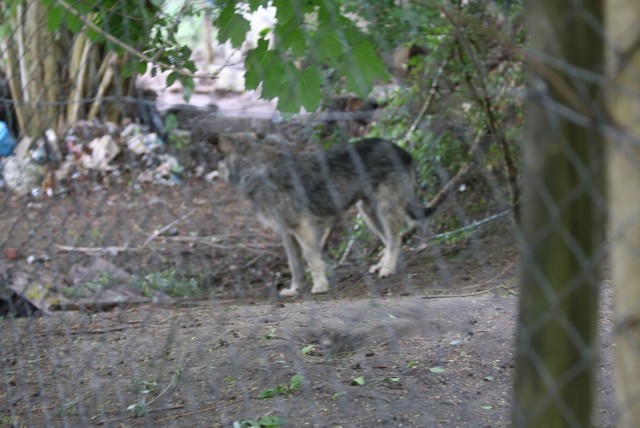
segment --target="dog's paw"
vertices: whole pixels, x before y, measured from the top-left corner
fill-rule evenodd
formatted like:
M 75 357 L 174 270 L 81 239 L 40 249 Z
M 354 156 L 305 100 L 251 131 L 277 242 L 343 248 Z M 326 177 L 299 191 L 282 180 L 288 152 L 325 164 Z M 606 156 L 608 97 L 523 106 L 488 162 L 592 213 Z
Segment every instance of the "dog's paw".
M 373 265 L 369 268 L 369 272 L 370 274 L 374 274 L 380 271 L 381 271 L 381 263 L 376 263 L 378 264 Z
M 288 288 L 280 290 L 279 295 L 282 297 L 294 297 L 298 295 L 298 293 L 297 289 Z
M 384 278 L 393 275 L 395 272 L 395 270 L 396 269 L 385 266 L 379 269 L 379 275 L 378 273 L 379 278 Z
M 329 283 L 325 276 L 319 279 L 321 280 L 315 281 L 311 291 L 312 294 L 321 294 L 325 293 L 329 291 Z
M 329 290 L 329 285 L 327 281 L 323 281 L 315 285 L 312 288 L 311 293 L 315 295 L 316 294 L 320 294 L 327 293 Z

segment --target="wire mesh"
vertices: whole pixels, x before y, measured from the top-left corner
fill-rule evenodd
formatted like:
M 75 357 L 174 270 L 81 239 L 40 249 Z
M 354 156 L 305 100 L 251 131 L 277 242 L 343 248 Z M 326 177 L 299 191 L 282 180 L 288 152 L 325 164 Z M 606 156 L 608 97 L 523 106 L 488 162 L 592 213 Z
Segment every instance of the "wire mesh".
M 613 356 L 614 294 L 606 255 L 619 239 L 634 250 L 633 237 L 613 226 L 608 241 L 587 252 L 563 212 L 579 198 L 589 194 L 595 202 L 591 208 L 609 216 L 610 202 L 592 177 L 606 168 L 609 155 L 588 166 L 561 128 L 567 120 L 591 134 L 610 137 L 627 159 L 635 153 L 635 134 L 606 120 L 600 105 L 561 103 L 539 79 L 526 86 L 524 57 L 569 74 L 568 84 L 581 97 L 589 84 L 618 89 L 601 74 L 524 45 L 528 38 L 525 6 L 519 1 L 419 2 L 357 0 L 294 2 L 168 0 L 163 2 L 24 0 L 0 4 L 0 150 L 3 180 L 0 195 L 0 426 L 214 426 L 237 427 L 310 426 L 522 426 L 550 408 L 558 409 L 562 426 L 581 426 L 574 406 L 562 389 L 585 370 L 597 373 L 590 392 L 597 399 L 591 422 L 596 426 L 616 426 L 637 400 L 627 395 L 621 408 L 614 401 Z M 546 116 L 548 128 L 577 183 L 574 188 L 550 187 L 548 177 L 526 164 L 537 157 L 522 151 L 525 103 L 537 103 Z M 596 343 L 585 341 L 564 304 L 575 299 L 585 280 L 600 294 Z M 559 376 L 533 338 L 554 323 L 566 335 L 578 358 Z M 529 359 L 547 394 L 531 414 L 514 397 L 516 363 L 523 354 Z M 574 263 L 578 268 L 557 288 L 547 265 L 536 265 L 535 247 L 557 232 L 576 260 L 549 258 L 551 267 Z M 537 279 L 548 306 L 524 330 L 519 312 L 521 269 Z M 538 225 L 534 240 L 519 220 L 530 205 L 519 189 L 528 185 L 543 199 L 550 222 Z M 393 260 L 394 229 L 402 242 L 397 267 Z M 574 13 L 583 15 L 589 2 L 574 1 Z M 632 230 L 638 217 L 634 212 L 621 222 Z M 623 327 L 634 324 L 632 307 Z M 603 279 L 591 275 L 602 264 Z M 436 211 L 422 219 L 424 208 Z

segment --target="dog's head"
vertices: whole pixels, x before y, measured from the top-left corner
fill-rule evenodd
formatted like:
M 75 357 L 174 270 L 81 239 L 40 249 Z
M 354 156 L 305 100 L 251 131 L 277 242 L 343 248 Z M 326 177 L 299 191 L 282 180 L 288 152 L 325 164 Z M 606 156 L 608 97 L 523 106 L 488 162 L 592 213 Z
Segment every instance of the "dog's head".
M 218 170 L 222 178 L 226 181 L 234 183 L 238 176 L 238 172 L 242 170 L 246 164 L 254 165 L 260 162 L 263 158 L 264 154 L 257 143 L 261 137 L 257 134 L 249 132 L 227 133 L 221 133 L 208 131 L 204 133 L 192 133 L 192 141 L 197 141 L 202 142 L 213 149 L 219 155 L 218 164 Z

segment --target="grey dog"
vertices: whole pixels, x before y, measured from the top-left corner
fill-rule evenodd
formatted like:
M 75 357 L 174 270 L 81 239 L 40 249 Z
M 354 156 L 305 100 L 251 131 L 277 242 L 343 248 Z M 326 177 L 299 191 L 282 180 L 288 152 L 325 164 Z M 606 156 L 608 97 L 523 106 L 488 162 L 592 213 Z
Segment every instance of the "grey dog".
M 422 220 L 431 214 L 431 210 L 421 205 L 416 198 L 411 154 L 388 140 L 372 138 L 335 146 L 329 150 L 298 154 L 273 147 L 250 132 L 208 136 L 223 157 L 219 167 L 223 177 L 253 203 L 256 214 L 261 222 L 276 231 L 283 240 L 292 277 L 290 287 L 280 290 L 280 296 L 295 296 L 303 284 L 305 271 L 303 257 L 306 261 L 313 280 L 312 294 L 326 293 L 329 289 L 322 252 L 330 232 L 337 219 L 355 204 L 368 226 L 383 242 L 384 250 L 379 262 L 370 268 L 370 272 L 385 277 L 395 273 L 402 242 L 402 230 L 407 220 Z

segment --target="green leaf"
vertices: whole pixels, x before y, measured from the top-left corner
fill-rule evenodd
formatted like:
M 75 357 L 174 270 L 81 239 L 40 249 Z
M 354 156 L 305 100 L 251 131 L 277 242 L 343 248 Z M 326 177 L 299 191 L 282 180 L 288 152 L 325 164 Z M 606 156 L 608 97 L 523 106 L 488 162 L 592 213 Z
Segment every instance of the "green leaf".
M 260 7 L 266 7 L 268 4 L 268 0 L 250 0 L 246 3 L 248 3 L 250 12 L 254 12 Z
M 271 33 L 272 29 L 268 27 L 265 27 L 258 33 L 259 37 L 264 39 L 265 38 Z
M 313 351 L 314 350 L 314 346 L 313 345 L 310 345 L 306 346 L 301 349 L 301 353 L 304 355 L 306 355 Z
M 262 97 L 266 99 L 272 99 L 281 95 L 283 85 L 287 82 L 284 77 L 285 71 L 285 64 L 275 51 L 268 49 L 268 40 L 260 39 L 256 48 L 249 51 L 246 58 L 245 63 L 246 70 L 245 75 L 245 87 L 248 89 L 256 89 L 262 81 Z
M 197 71 L 197 67 L 193 60 L 188 59 L 183 62 L 183 67 L 192 73 L 194 73 Z
M 322 76 L 318 67 L 316 66 L 309 66 L 300 73 L 300 93 L 301 103 L 308 112 L 313 112 L 318 108 L 321 102 L 322 98 L 321 88 L 322 84 Z
M 295 14 L 297 7 L 293 0 L 273 0 L 273 5 L 276 9 L 276 19 L 279 24 L 285 24 L 295 20 L 296 16 Z M 296 4 L 299 1 L 295 0 Z
M 173 85 L 179 76 L 179 75 L 176 71 L 172 71 L 167 77 L 166 82 L 166 87 L 169 87 Z
M 279 80 L 280 84 L 280 91 L 278 95 L 278 102 L 277 107 L 280 112 L 285 113 L 296 113 L 300 110 L 301 98 L 300 72 L 291 61 L 283 64 L 284 71 L 280 76 Z M 267 87 L 267 79 L 262 86 Z
M 353 92 L 359 96 L 363 97 L 369 94 L 372 88 L 374 80 L 379 79 L 387 80 L 389 76 L 386 72 L 384 64 L 380 57 L 376 53 L 371 43 L 367 40 L 366 36 L 356 29 L 349 29 L 346 33 L 347 42 L 349 46 L 349 50 L 344 56 L 341 62 L 337 65 L 338 73 L 347 77 L 347 90 Z
M 145 399 L 144 397 L 141 399 L 136 403 L 132 405 L 128 406 L 127 410 L 131 410 L 133 413 L 134 417 L 143 417 L 147 412 L 147 404 Z
M 363 377 L 361 376 L 351 380 L 351 385 L 357 386 L 361 386 L 365 384 L 365 381 Z
M 241 420 L 234 421 L 233 424 L 233 428 L 261 428 L 259 424 L 251 420 L 245 419 L 239 419 Z
M 295 374 L 291 379 L 289 389 L 292 391 L 298 390 L 301 386 L 304 379 L 304 377 L 300 374 Z
M 312 41 L 312 45 L 314 48 L 314 55 L 318 63 L 327 62 L 333 62 L 339 59 L 343 55 L 344 51 L 343 45 L 337 35 L 337 31 L 320 30 L 316 33 Z
M 331 398 L 331 399 L 335 401 L 339 397 L 346 394 L 346 392 L 338 392 L 334 394 L 333 394 Z
M 484 405 L 480 407 L 484 410 L 491 410 L 495 407 L 494 406 L 488 405 Z
M 91 28 L 86 27 L 87 36 L 90 41 L 97 44 L 99 43 L 103 43 L 105 40 L 104 36 L 100 33 Z
M 295 21 L 291 21 L 285 25 L 277 25 L 274 30 L 278 43 L 278 48 L 285 52 L 289 48 L 295 57 L 300 57 L 304 55 L 306 47 L 305 33 L 299 25 Z
M 483 380 L 488 381 L 494 381 L 495 379 L 495 377 L 493 376 L 487 376 L 483 378 Z
M 57 5 L 52 6 L 47 13 L 46 20 L 46 25 L 48 30 L 51 31 L 57 30 L 60 26 L 62 24 L 63 18 L 66 12 L 63 8 Z
M 383 379 L 383 381 L 390 382 L 399 382 L 400 380 L 400 378 L 398 377 L 387 377 Z
M 433 373 L 441 373 L 445 371 L 445 369 L 441 367 L 437 366 L 435 367 L 433 367 L 429 368 L 429 371 Z
M 257 397 L 259 399 L 271 398 L 277 395 L 282 395 L 286 393 L 287 392 L 287 388 L 283 386 L 280 385 L 273 388 L 269 388 L 262 391 Z
M 262 85 L 262 96 L 268 99 L 272 99 L 281 95 L 284 86 L 289 83 L 288 80 L 292 77 L 286 74 L 286 65 L 281 58 L 277 57 L 275 53 L 269 58 L 268 65 L 263 72 Z
M 324 0 L 317 5 L 319 6 L 318 13 L 318 22 L 321 27 L 330 28 L 337 28 L 340 27 L 335 25 L 339 23 L 336 18 L 340 12 L 339 6 L 337 5 L 335 1 L 329 0 Z
M 180 81 L 183 87 L 183 99 L 188 102 L 195 88 L 195 83 L 193 78 L 189 76 L 180 76 Z
M 229 39 L 234 47 L 239 47 L 244 41 L 246 37 L 246 33 L 250 30 L 250 23 L 241 15 L 235 12 L 235 2 L 230 2 L 220 13 L 218 17 L 214 20 L 214 24 L 218 29 L 218 38 L 221 43 Z
M 139 61 L 137 65 L 137 74 L 141 75 L 145 74 L 148 66 L 148 63 L 145 61 Z
M 263 416 L 257 420 L 257 424 L 261 427 L 268 428 L 278 427 L 286 424 L 286 420 L 285 419 L 278 416 Z
M 78 33 L 84 26 L 84 23 L 77 17 L 69 13 L 68 12 L 65 16 L 66 24 L 67 22 L 67 27 L 70 31 L 74 33 Z
M 123 65 L 121 71 L 121 75 L 126 78 L 131 77 L 134 73 L 134 68 L 137 67 L 137 64 L 131 61 L 129 61 Z
M 262 338 L 266 340 L 270 340 L 274 338 L 276 333 L 275 329 L 272 329 L 262 335 Z

